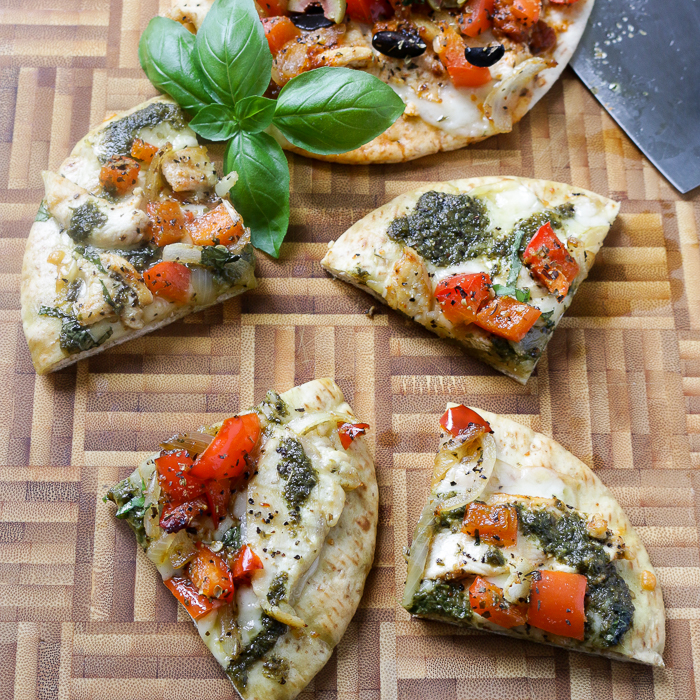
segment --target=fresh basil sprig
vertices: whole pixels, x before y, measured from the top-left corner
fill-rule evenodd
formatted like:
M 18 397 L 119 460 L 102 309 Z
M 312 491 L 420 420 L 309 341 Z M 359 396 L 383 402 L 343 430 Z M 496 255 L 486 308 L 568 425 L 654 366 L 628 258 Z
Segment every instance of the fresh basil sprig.
M 140 40 L 139 55 L 142 67 L 153 84 L 174 99 L 191 116 L 190 127 L 201 136 L 212 141 L 228 141 L 224 161 L 224 172 L 238 171 L 239 179 L 231 193 L 233 203 L 250 228 L 253 245 L 277 258 L 289 223 L 289 172 L 287 160 L 279 144 L 266 130 L 280 135 L 299 148 L 322 155 L 343 153 L 360 147 L 388 129 L 405 110 L 404 103 L 390 87 L 376 77 L 357 70 L 323 67 L 303 73 L 287 82 L 276 101 L 262 97 L 271 80 L 272 57 L 253 0 L 216 0 L 195 37 L 174 20 L 158 17 L 152 20 Z
M 498 284 L 494 284 L 493 289 L 497 296 L 510 296 L 515 298 L 520 302 L 528 302 L 530 299 L 530 289 L 517 289 L 514 285 L 506 286 Z

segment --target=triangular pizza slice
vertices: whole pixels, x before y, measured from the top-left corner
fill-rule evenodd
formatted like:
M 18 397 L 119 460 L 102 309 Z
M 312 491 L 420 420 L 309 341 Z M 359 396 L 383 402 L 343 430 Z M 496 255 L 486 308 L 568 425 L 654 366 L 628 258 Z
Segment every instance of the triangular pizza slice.
M 663 666 L 665 618 L 661 588 L 644 545 L 615 498 L 587 466 L 553 440 L 510 419 L 481 410 L 451 403 L 441 419 L 441 446 L 435 460 L 431 492 L 412 538 L 403 606 L 414 615 L 619 659 Z
M 44 171 L 45 196 L 28 237 L 23 264 L 21 289 L 22 323 L 37 373 L 51 372 L 114 345 L 136 337 L 254 287 L 255 256 L 250 241 L 250 233 L 227 197 L 235 175 L 219 180 L 206 148 L 200 145 L 178 105 L 161 96 L 110 118 L 83 138 L 56 173 Z
M 378 515 L 378 492 L 373 462 L 364 435 L 370 426 L 359 422 L 333 379 L 312 381 L 279 395 L 271 391 L 258 406 L 201 431 L 179 435 L 162 443 L 161 450 L 142 462 L 132 474 L 109 491 L 106 498 L 117 504 L 116 518 L 125 519 L 170 590 L 190 614 L 201 637 L 243 699 L 291 700 L 305 687 L 331 656 L 358 606 L 373 559 Z
M 483 177 L 431 184 L 400 196 L 361 219 L 331 245 L 321 264 L 328 272 L 368 292 L 440 336 L 456 340 L 471 354 L 523 384 L 528 380 L 555 329 L 589 271 L 619 208 L 618 202 L 566 184 L 512 177 Z

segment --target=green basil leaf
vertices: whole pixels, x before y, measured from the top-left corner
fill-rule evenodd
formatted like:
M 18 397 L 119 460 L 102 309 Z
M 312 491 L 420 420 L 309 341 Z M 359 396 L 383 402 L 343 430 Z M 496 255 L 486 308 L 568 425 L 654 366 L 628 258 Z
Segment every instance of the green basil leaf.
M 141 65 L 147 76 L 155 87 L 171 96 L 183 109 L 191 113 L 196 112 L 207 104 L 216 101 L 207 87 L 206 81 L 195 60 L 195 37 L 178 22 L 164 17 L 155 17 L 149 23 L 139 42 L 139 56 Z
M 266 129 L 272 122 L 276 107 L 276 101 L 268 98 L 257 96 L 250 96 L 237 102 L 235 109 L 236 115 L 243 130 L 253 133 L 257 133 Z
M 198 134 L 204 138 L 214 141 L 221 141 L 226 140 L 232 136 L 236 128 L 236 118 L 232 110 L 228 107 L 218 104 L 212 104 L 204 107 L 198 111 L 194 118 L 190 121 L 189 126 Z
M 43 200 L 40 206 L 34 221 L 40 222 L 44 222 L 49 220 L 52 216 L 46 204 L 45 200 Z
M 251 230 L 251 242 L 257 248 L 273 256 L 278 258 L 282 241 L 287 231 L 289 220 L 289 192 L 290 180 L 288 164 L 282 149 L 273 138 L 264 132 L 253 134 L 239 130 L 233 137 L 227 147 L 224 158 L 224 167 L 226 174 L 234 170 L 239 173 L 239 180 L 230 192 L 233 204 L 243 218 L 245 223 Z
M 145 500 L 144 496 L 140 496 L 132 499 L 119 508 L 118 509 L 115 514 L 117 518 L 123 518 L 127 517 L 128 513 L 133 510 L 137 511 L 143 508 L 145 504 Z
M 252 95 L 261 95 L 268 87 L 271 75 L 272 56 L 253 0 L 215 0 L 196 36 L 195 44 L 200 68 L 209 80 L 220 100 L 232 106 L 242 98 Z
M 524 303 L 530 300 L 530 289 L 519 289 L 513 286 L 506 286 L 498 284 L 494 284 L 493 289 L 497 296 L 508 296 L 516 298 L 519 301 Z
M 317 154 L 339 154 L 360 147 L 388 129 L 404 111 L 405 105 L 399 96 L 387 85 L 376 77 L 361 71 L 344 68 L 325 67 L 302 73 L 287 83 L 279 94 L 273 123 L 291 144 Z

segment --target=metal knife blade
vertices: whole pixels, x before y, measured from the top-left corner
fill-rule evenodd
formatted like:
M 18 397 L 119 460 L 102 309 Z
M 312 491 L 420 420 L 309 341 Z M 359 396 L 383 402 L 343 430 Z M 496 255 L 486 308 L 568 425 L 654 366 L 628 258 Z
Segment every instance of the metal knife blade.
M 613 118 L 648 158 L 680 192 L 684 193 L 700 185 L 700 0 L 596 0 L 588 25 L 571 63 L 575 71 Z

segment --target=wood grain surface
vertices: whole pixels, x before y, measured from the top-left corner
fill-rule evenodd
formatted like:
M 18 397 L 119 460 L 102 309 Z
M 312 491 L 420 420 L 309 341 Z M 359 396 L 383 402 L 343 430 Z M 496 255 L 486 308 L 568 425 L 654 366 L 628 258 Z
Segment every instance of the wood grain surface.
M 360 700 L 691 699 L 700 694 L 700 550 L 698 532 L 700 470 L 700 196 L 679 196 L 636 150 L 570 71 L 511 134 L 492 138 L 475 147 L 398 166 L 342 167 L 291 156 L 292 225 L 279 262 L 258 254 L 258 290 L 48 377 L 35 376 L 20 323 L 19 279 L 25 240 L 43 194 L 40 170 L 57 167 L 78 139 L 108 113 L 133 106 L 154 93 L 137 64 L 137 41 L 149 19 L 168 4 L 151 0 L 0 0 L 0 698 L 145 700 L 232 698 L 233 690 L 125 526 L 100 499 L 109 485 L 129 473 L 139 458 L 173 432 L 213 422 L 259 400 L 270 386 L 280 391 L 315 377 L 334 376 L 362 420 L 370 423 L 382 504 L 376 561 L 360 609 L 328 665 L 301 697 L 305 700 Z M 555 438 L 593 468 L 616 495 L 646 543 L 663 587 L 668 619 L 665 670 L 623 664 L 433 623 L 413 622 L 398 604 L 406 567 L 402 554 L 428 490 L 428 477 L 437 440 L 436 419 L 450 399 L 509 415 Z M 535 376 L 523 388 L 384 308 L 370 320 L 370 297 L 325 275 L 318 264 L 328 243 L 370 210 L 420 183 L 462 177 L 501 174 L 561 180 L 622 200 L 622 210 L 590 275 L 552 340 Z

